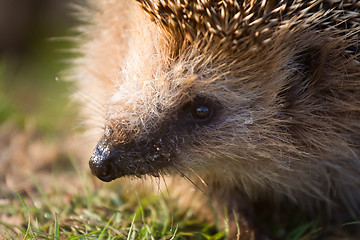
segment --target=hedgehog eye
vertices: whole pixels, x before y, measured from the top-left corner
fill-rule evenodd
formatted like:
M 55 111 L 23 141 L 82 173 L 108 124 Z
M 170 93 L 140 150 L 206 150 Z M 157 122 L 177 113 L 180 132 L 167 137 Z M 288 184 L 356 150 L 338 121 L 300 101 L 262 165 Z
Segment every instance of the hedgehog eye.
M 209 107 L 205 106 L 199 106 L 195 108 L 192 113 L 193 117 L 196 119 L 202 120 L 206 120 L 210 117 L 211 113 L 211 109 Z
M 194 121 L 200 123 L 200 122 L 205 123 L 209 121 L 212 116 L 214 111 L 213 112 L 213 108 L 208 105 L 192 105 L 188 111 L 187 119 L 191 121 Z
M 215 112 L 215 107 L 214 102 L 206 98 L 200 97 L 195 97 L 192 101 L 183 106 L 181 110 L 181 114 L 184 114 L 185 120 L 188 122 L 203 124 L 204 122 L 204 124 L 209 122 L 213 116 Z

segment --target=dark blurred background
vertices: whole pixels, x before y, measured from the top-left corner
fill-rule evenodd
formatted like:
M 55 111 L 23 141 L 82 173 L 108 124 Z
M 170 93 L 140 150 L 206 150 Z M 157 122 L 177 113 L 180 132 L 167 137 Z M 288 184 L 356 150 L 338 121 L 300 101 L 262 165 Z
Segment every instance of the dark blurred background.
M 55 164 L 66 168 L 69 157 L 68 150 L 75 125 L 76 108 L 70 100 L 71 92 L 71 83 L 65 81 L 63 77 L 63 71 L 70 67 L 72 58 L 77 54 L 71 53 L 74 45 L 71 39 L 75 34 L 73 27 L 76 22 L 72 16 L 72 11 L 67 0 L 0 0 L 0 199 L 12 191 L 25 192 L 30 193 L 33 185 L 29 179 L 31 174 L 45 174 L 52 171 Z M 42 178 L 46 183 L 46 177 Z
M 52 117 L 61 118 L 65 102 L 61 99 L 66 93 L 66 83 L 54 81 L 56 77 L 61 78 L 61 71 L 67 67 L 66 61 L 72 57 L 69 53 L 71 42 L 63 39 L 72 35 L 71 30 L 74 20 L 71 16 L 71 10 L 67 0 L 0 0 L 0 121 L 3 122 L 11 118 L 22 128 L 30 118 L 40 130 L 52 132 L 62 129 L 57 125 L 59 120 Z
M 1 53 L 17 55 L 25 54 L 30 51 L 35 41 L 46 37 L 58 34 L 62 27 L 69 24 L 71 20 L 67 10 L 66 1 L 50 0 L 0 0 L 0 34 L 1 32 L 0 47 Z

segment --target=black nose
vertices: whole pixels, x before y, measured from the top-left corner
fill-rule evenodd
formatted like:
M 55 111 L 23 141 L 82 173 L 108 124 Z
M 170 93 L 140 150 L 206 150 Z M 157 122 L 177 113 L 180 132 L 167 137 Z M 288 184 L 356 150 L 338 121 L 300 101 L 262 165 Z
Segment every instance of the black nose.
M 116 166 L 116 158 L 112 152 L 110 150 L 108 146 L 100 144 L 99 143 L 96 147 L 92 156 L 90 159 L 89 164 L 92 174 L 96 176 L 101 180 L 107 182 L 109 182 L 119 177 L 120 174 Z

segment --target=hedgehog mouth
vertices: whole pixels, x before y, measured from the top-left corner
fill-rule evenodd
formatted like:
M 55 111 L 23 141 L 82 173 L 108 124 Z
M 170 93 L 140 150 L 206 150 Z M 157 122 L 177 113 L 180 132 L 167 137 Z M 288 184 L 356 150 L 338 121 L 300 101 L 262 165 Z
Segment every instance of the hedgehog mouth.
M 93 154 L 90 159 L 89 164 L 92 174 L 96 176 L 102 181 L 109 182 L 121 177 L 128 176 L 142 177 L 144 175 L 151 175 L 158 178 L 170 164 L 171 166 L 170 154 L 162 152 L 160 148 L 153 144 L 122 144 L 114 146 L 110 146 L 101 140 L 96 147 Z

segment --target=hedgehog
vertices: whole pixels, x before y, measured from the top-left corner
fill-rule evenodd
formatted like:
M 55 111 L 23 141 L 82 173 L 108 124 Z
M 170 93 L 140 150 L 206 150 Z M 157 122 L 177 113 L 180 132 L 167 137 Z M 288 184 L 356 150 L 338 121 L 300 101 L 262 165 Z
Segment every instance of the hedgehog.
M 360 67 L 359 58 L 360 2 L 352 0 L 290 0 L 136 0 L 108 0 L 103 2 L 88 1 L 89 7 L 82 9 L 82 38 L 79 50 L 83 55 L 77 59 L 73 77 L 81 90 L 91 96 L 99 110 L 94 114 L 94 107 L 89 106 L 87 111 L 94 115 L 95 123 L 102 122 L 102 133 L 89 162 L 91 172 L 101 180 L 107 182 L 126 176 L 142 178 L 180 175 L 201 190 L 222 208 L 226 207 L 239 223 L 255 230 L 259 229 L 253 209 L 260 204 L 269 208 L 279 209 L 286 205 L 299 207 L 311 217 L 323 212 L 327 223 L 352 221 L 360 218 Z M 83 105 L 92 105 L 91 101 Z

